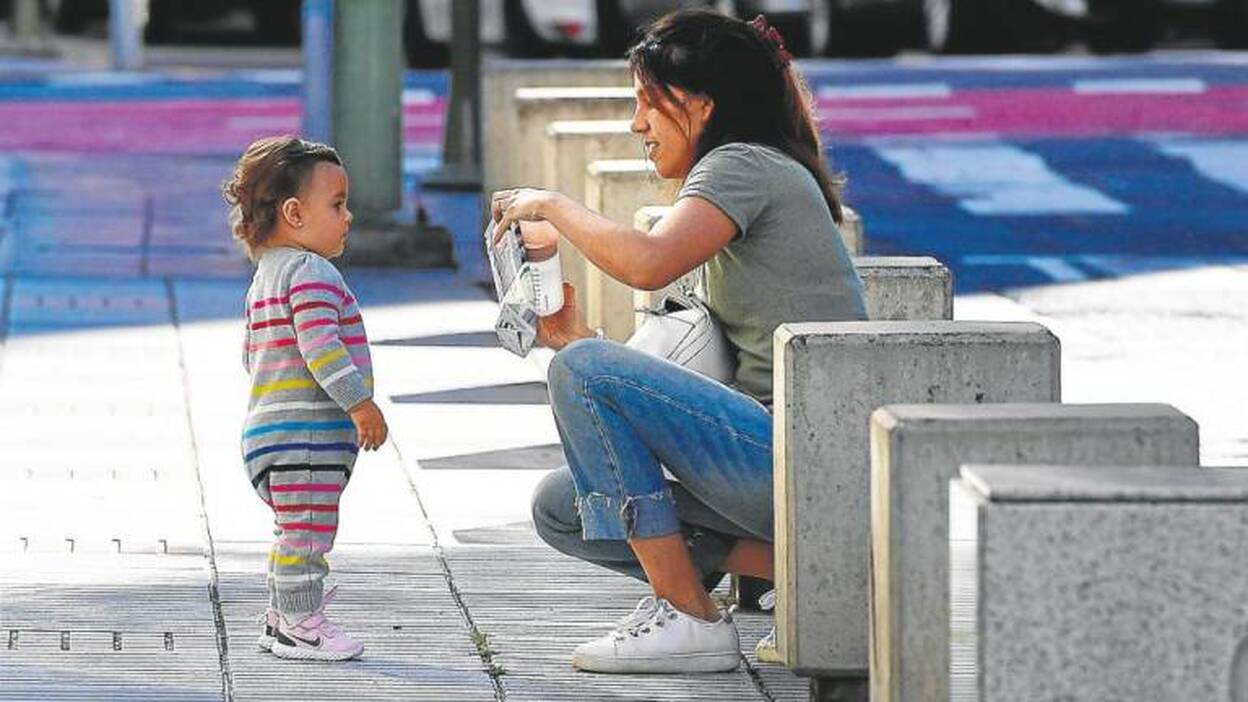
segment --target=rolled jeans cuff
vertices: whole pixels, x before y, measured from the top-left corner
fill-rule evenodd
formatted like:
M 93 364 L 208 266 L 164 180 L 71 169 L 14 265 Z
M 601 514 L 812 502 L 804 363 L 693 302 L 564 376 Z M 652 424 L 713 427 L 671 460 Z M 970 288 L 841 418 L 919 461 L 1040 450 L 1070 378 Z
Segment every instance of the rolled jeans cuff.
M 644 495 L 611 495 L 595 493 L 577 497 L 577 508 L 581 519 L 584 540 L 625 540 L 631 538 L 648 538 L 664 536 L 680 532 L 681 528 L 670 487 L 660 491 Z

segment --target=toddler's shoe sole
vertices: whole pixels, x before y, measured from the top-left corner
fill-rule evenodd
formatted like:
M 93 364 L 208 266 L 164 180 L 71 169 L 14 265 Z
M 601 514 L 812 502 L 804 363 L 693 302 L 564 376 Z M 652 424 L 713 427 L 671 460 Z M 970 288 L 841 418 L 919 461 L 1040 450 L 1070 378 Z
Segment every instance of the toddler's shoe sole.
M 266 633 L 262 633 L 257 640 L 257 649 L 263 652 L 270 652 L 275 642 L 275 638 L 273 635 Z

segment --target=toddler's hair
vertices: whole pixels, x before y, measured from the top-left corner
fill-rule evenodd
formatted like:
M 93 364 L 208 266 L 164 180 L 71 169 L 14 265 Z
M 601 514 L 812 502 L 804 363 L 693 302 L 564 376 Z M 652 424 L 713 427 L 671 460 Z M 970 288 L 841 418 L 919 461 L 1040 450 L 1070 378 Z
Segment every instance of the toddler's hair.
M 229 220 L 233 236 L 243 247 L 250 259 L 255 260 L 257 251 L 272 234 L 277 222 L 281 205 L 287 198 L 297 196 L 317 162 L 326 162 L 342 166 L 342 160 L 334 149 L 327 145 L 288 135 L 261 138 L 252 143 L 241 156 L 231 178 L 222 185 L 222 197 L 230 207 Z

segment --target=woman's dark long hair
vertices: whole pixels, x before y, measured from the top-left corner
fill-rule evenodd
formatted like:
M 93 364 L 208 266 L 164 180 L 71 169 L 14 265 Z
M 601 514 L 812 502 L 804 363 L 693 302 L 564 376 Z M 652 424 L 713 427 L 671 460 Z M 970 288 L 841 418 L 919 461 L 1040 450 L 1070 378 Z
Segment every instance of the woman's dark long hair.
M 812 115 L 809 91 L 774 34 L 769 37 L 766 28 L 707 10 L 682 10 L 668 14 L 648 27 L 642 39 L 628 53 L 629 65 L 656 107 L 666 104 L 659 96 L 679 105 L 672 88 L 706 96 L 715 102 L 713 112 L 695 147 L 695 163 L 715 147 L 731 142 L 750 142 L 774 147 L 793 158 L 808 170 L 818 183 L 835 222 L 842 223 L 839 188 L 843 182 L 829 173 Z

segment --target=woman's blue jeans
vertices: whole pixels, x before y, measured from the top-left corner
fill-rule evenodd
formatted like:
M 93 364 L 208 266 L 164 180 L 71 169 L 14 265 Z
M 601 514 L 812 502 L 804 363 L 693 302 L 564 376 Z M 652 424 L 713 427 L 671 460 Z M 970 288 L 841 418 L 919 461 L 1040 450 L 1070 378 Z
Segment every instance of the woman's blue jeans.
M 719 578 L 719 569 L 737 539 L 773 540 L 772 458 L 772 418 L 767 409 L 753 398 L 677 365 L 613 342 L 581 339 L 556 354 L 549 370 L 550 397 L 568 465 L 549 474 L 537 488 L 533 502 L 534 519 L 539 536 L 559 551 L 645 580 L 644 574 L 626 540 L 683 533 L 695 563 L 709 585 Z M 661 466 L 666 466 L 677 482 L 666 480 Z

